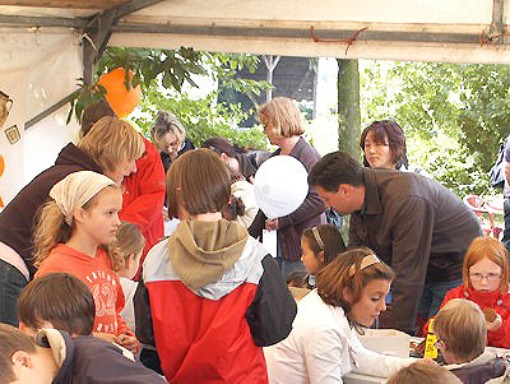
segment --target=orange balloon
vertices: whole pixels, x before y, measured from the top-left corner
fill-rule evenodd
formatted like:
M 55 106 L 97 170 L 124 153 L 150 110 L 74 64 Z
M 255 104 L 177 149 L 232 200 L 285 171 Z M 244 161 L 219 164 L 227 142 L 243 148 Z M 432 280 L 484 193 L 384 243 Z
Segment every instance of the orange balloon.
M 5 168 L 5 162 L 3 156 L 0 155 L 0 176 L 2 176 L 4 172 Z
M 120 67 L 119 67 L 106 74 L 101 75 L 99 79 L 98 84 L 102 85 L 106 90 L 106 94 L 105 96 L 110 106 L 119 118 L 123 118 L 130 114 L 139 103 L 141 98 L 141 93 L 140 86 L 128 90 L 124 82 L 125 78 L 125 69 Z M 133 73 L 131 70 L 129 74 L 133 78 Z

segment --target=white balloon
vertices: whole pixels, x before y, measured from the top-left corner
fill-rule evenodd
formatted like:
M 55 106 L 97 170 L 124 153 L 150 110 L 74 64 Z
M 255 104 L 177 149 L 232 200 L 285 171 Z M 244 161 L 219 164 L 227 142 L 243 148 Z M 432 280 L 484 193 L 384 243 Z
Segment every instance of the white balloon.
M 289 156 L 274 156 L 264 162 L 256 172 L 254 185 L 255 197 L 257 203 L 259 207 L 268 218 L 279 218 L 293 213 L 304 201 L 308 193 L 309 188 L 307 180 L 308 174 L 305 168 L 301 162 L 293 157 Z

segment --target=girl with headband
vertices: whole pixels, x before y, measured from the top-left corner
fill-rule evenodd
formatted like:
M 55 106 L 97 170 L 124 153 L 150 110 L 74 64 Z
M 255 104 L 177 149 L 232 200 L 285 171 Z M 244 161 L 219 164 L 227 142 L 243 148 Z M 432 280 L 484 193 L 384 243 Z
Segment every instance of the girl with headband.
M 323 224 L 305 230 L 301 238 L 301 244 L 302 254 L 301 259 L 307 271 L 310 275 L 315 276 L 321 269 L 332 261 L 341 253 L 345 251 L 345 245 L 342 236 L 335 226 L 328 224 Z M 308 285 L 315 289 L 315 278 L 308 278 Z
M 95 335 L 117 343 L 135 352 L 139 349 L 139 343 L 120 314 L 125 302 L 119 278 L 116 272 L 124 263 L 122 255 L 114 244 L 117 231 L 121 223 L 118 216 L 122 203 L 122 193 L 120 187 L 111 179 L 103 175 L 90 171 L 81 171 L 69 175 L 59 182 L 51 189 L 49 194 L 52 199 L 42 209 L 34 240 L 36 265 L 40 266 L 35 278 L 55 272 L 65 272 L 80 278 L 92 292 L 96 308 L 94 327 Z
M 342 383 L 342 377 L 354 369 L 358 372 L 383 377 L 388 377 L 403 367 L 412 363 L 415 359 L 388 356 L 364 349 L 356 334 L 362 332 L 362 328 L 371 326 L 379 315 L 386 309 L 385 298 L 389 291 L 394 274 L 390 267 L 383 263 L 370 249 L 364 247 L 345 252 L 317 273 L 317 288 L 298 302 L 298 313 L 293 323 L 293 329 L 288 338 L 278 344 L 264 349 L 270 382 L 275 383 Z

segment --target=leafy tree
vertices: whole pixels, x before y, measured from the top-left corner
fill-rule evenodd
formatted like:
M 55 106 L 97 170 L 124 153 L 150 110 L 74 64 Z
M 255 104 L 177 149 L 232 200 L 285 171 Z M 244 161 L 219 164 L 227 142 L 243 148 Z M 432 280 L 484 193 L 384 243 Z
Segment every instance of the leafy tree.
M 368 122 L 393 116 L 406 132 L 410 162 L 423 167 L 432 174 L 434 178 L 462 196 L 471 193 L 484 194 L 491 191 L 489 186 L 487 173 L 496 158 L 498 146 L 510 132 L 510 75 L 510 67 L 502 65 L 471 65 L 428 63 L 399 63 L 376 62 L 367 66 L 362 77 L 364 122 Z
M 188 91 L 192 88 L 199 88 L 194 79 L 198 76 L 204 76 L 219 84 L 224 91 L 232 90 L 247 94 L 252 100 L 263 91 L 271 87 L 269 83 L 236 78 L 235 73 L 244 68 L 254 73 L 259 64 L 259 56 L 251 55 L 221 54 L 202 52 L 197 52 L 190 48 L 181 47 L 177 50 L 166 50 L 108 47 L 98 64 L 95 81 L 103 74 L 117 67 L 123 67 L 133 72 L 134 76 L 130 78 L 127 70 L 125 82 L 128 88 L 140 85 L 144 96 L 141 105 L 141 113 L 135 120 L 147 136 L 158 110 L 166 110 L 174 113 L 187 129 L 187 134 L 196 145 L 200 145 L 203 140 L 212 136 L 223 136 L 242 146 L 264 148 L 266 141 L 260 130 L 237 130 L 236 127 L 258 108 L 257 104 L 247 113 L 243 112 L 238 104 L 228 104 L 217 103 L 218 89 L 202 97 L 191 97 Z M 71 109 L 68 119 L 74 114 L 80 120 L 84 108 L 102 98 L 105 92 L 104 88 L 96 84 L 88 85 L 81 84 L 71 101 Z

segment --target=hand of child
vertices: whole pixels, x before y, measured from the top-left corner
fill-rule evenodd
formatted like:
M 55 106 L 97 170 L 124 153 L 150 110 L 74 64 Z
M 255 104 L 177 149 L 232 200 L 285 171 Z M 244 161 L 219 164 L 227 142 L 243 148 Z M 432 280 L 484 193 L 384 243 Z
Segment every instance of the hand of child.
M 486 323 L 487 331 L 497 331 L 502 325 L 502 319 L 500 315 L 498 314 L 497 313 L 496 319 L 491 322 L 487 321 Z
M 115 340 L 115 342 L 135 354 L 139 351 L 140 347 L 140 345 L 136 337 L 127 335 L 128 334 L 122 334 L 118 336 L 117 336 Z
M 93 336 L 99 338 L 103 339 L 110 342 L 116 342 L 116 337 L 115 335 L 99 332 L 93 332 Z
M 278 218 L 274 218 L 276 219 L 270 219 L 266 220 L 265 225 L 266 230 L 278 230 L 279 228 Z

